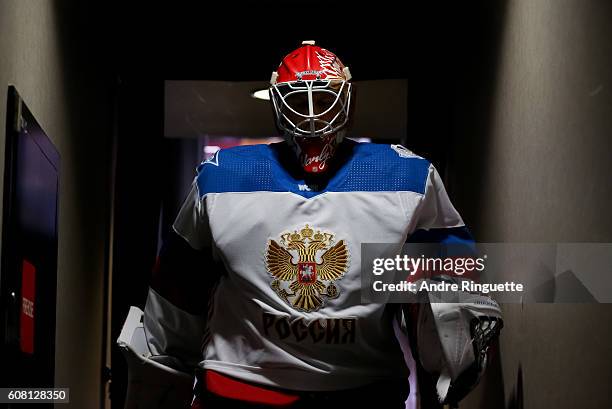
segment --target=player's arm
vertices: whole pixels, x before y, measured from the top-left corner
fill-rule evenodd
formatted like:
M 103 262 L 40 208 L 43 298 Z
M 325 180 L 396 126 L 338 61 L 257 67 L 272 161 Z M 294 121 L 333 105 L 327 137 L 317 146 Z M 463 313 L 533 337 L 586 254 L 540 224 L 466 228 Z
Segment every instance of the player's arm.
M 201 345 L 205 329 L 207 305 L 209 294 L 218 277 L 212 259 L 212 248 L 206 208 L 205 198 L 200 196 L 196 179 L 191 190 L 184 202 L 162 246 L 153 274 L 148 293 L 144 314 L 144 324 L 147 341 L 153 359 L 176 369 L 190 373 L 203 358 Z
M 432 308 L 439 309 L 442 304 L 433 305 L 426 303 L 403 306 L 412 351 L 419 367 L 421 389 L 435 391 L 439 402 L 453 404 L 458 402 L 476 386 L 486 366 L 486 352 L 489 346 L 497 336 L 502 324 L 501 313 L 496 303 L 494 301 L 480 310 L 471 308 L 470 301 L 464 305 L 449 303 L 448 308 L 460 309 L 466 313 L 454 315 L 462 322 L 456 322 L 454 326 L 464 328 L 473 346 L 473 353 L 466 362 L 450 363 L 444 341 L 448 342 L 449 333 L 439 334 L 441 326 L 436 324 L 436 318 L 440 314 L 434 314 Z M 415 227 L 407 242 L 418 243 L 438 243 L 446 245 L 447 251 L 442 255 L 451 256 L 458 254 L 448 254 L 448 249 L 452 252 L 470 252 L 474 247 L 474 239 L 450 200 L 435 166 L 430 165 L 424 194 L 417 210 Z M 456 280 L 453 276 L 438 275 L 430 278 L 434 280 Z M 459 333 L 450 332 L 450 337 L 460 337 Z M 449 328 L 453 326 L 445 324 Z

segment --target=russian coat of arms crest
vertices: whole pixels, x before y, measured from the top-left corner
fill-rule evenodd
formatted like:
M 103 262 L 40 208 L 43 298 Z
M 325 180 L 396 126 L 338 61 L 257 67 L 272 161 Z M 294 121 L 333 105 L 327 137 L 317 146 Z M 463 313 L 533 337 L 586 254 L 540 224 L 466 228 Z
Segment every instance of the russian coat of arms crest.
M 346 242 L 342 240 L 336 242 L 332 233 L 317 231 L 307 225 L 299 231 L 281 233 L 279 242 L 272 239 L 268 241 L 265 257 L 267 271 L 272 275 L 271 288 L 283 299 L 295 309 L 307 312 L 318 310 L 324 303 L 324 297 L 333 298 L 339 296 L 339 290 L 335 282 L 343 277 L 347 271 L 349 262 L 349 252 Z

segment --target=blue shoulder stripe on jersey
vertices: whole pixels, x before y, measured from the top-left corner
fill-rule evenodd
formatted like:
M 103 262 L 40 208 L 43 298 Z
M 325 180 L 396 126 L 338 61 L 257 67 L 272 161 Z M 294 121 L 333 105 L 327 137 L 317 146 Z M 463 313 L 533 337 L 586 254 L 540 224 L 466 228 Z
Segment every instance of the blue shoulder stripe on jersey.
M 197 168 L 197 180 L 200 197 L 208 193 L 241 192 L 266 191 L 280 191 L 273 179 L 273 163 L 270 159 L 270 153 L 267 145 L 252 145 L 250 146 L 239 146 L 220 150 L 211 158 L 201 163 Z
M 351 162 L 350 171 L 342 183 L 335 191 L 410 191 L 424 194 L 429 171 L 430 162 L 420 157 L 401 157 L 396 150 L 392 149 L 390 145 L 369 143 L 360 143 L 355 146 L 355 157 Z
M 209 193 L 268 191 L 270 192 L 291 192 L 307 198 L 313 197 L 325 192 L 378 191 L 411 191 L 424 194 L 430 165 L 428 161 L 419 157 L 402 157 L 388 145 L 350 142 L 354 144 L 353 157 L 332 177 L 325 190 L 313 192 L 304 189 L 304 181 L 295 179 L 279 164 L 271 147 L 267 145 L 240 146 L 222 150 L 197 167 L 198 175 L 197 180 L 200 196 Z

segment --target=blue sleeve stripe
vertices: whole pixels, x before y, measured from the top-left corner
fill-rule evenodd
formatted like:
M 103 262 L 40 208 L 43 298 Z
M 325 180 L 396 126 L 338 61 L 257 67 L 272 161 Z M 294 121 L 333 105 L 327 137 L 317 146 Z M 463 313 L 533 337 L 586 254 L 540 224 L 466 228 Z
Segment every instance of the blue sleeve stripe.
M 478 254 L 474 238 L 469 230 L 465 225 L 461 227 L 447 228 L 436 228 L 427 230 L 423 229 L 419 229 L 407 238 L 406 243 L 436 243 L 442 245 L 439 250 L 445 254 L 440 255 L 446 257 L 459 256 L 474 255 Z
M 445 244 L 458 243 L 464 243 L 466 244 L 475 242 L 470 230 L 465 226 L 460 227 L 446 228 L 435 228 L 427 230 L 423 229 L 419 229 L 409 236 L 406 242 L 411 243 L 441 243 Z

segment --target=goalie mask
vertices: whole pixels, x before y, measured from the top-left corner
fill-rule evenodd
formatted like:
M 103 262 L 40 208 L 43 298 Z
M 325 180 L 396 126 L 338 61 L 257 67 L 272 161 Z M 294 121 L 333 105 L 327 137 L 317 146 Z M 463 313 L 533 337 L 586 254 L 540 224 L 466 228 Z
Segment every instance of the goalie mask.
M 277 126 L 296 153 L 304 170 L 310 173 L 324 172 L 329 167 L 329 163 L 345 133 L 345 127 L 348 121 L 351 92 L 350 73 L 336 55 L 325 49 L 314 45 L 314 41 L 304 41 L 301 47 L 288 54 L 282 61 L 277 71 L 273 72 L 269 91 L 275 114 Z

